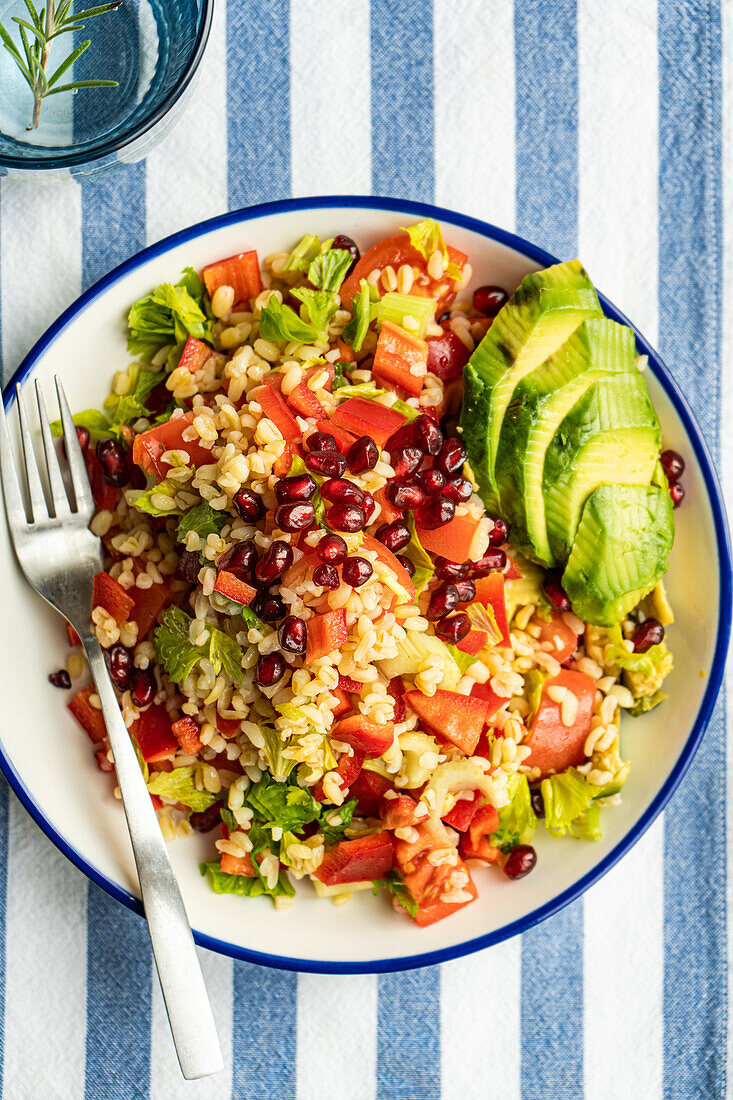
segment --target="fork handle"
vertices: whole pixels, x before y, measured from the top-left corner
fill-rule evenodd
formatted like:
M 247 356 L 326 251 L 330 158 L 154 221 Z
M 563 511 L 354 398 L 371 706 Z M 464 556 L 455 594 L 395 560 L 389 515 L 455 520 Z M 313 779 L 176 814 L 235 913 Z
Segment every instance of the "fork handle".
M 176 1050 L 184 1079 L 197 1079 L 214 1073 L 223 1068 L 221 1051 L 209 999 L 185 908 L 153 805 L 129 734 L 125 726 L 100 645 L 96 637 L 87 632 L 83 642 L 106 724 L 134 855 L 153 952 Z

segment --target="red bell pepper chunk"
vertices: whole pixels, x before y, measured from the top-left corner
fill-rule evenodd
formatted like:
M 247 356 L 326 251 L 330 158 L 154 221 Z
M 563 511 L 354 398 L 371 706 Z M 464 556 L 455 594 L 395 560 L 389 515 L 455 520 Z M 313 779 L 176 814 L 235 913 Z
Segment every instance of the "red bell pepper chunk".
M 332 413 L 331 422 L 336 426 L 344 429 L 356 437 L 369 436 L 382 448 L 393 433 L 406 422 L 404 416 L 393 409 L 362 398 L 351 397 L 344 402 Z
M 307 636 L 306 661 L 310 662 L 340 649 L 348 641 L 348 634 L 345 610 L 343 608 L 316 615 L 307 622 Z
M 465 832 L 468 828 L 478 808 L 478 792 L 474 791 L 471 799 L 460 799 L 456 802 L 454 807 L 447 813 L 443 815 L 442 820 L 448 825 L 460 832 Z
M 316 422 L 316 430 L 320 432 L 325 432 L 333 437 L 340 452 L 345 455 L 356 440 L 356 438 L 353 434 L 338 427 L 330 420 L 323 419 Z
M 205 343 L 189 335 L 178 363 L 178 367 L 187 367 L 192 374 L 201 369 L 208 359 L 212 356 L 213 352 L 212 348 Z
M 337 720 L 352 712 L 353 706 L 348 694 L 342 688 L 338 687 L 332 689 L 331 694 L 335 696 L 338 701 L 332 712 L 334 720 Z
M 217 714 L 216 717 L 216 727 L 219 733 L 225 738 L 230 739 L 240 732 L 241 724 L 241 719 L 226 719 Z
M 360 694 L 362 686 L 361 682 L 351 678 L 340 673 L 339 676 L 338 687 L 344 691 L 354 694 Z
M 73 647 L 79 646 L 81 644 L 81 640 L 75 629 L 67 622 L 65 625 L 69 645 Z
M 421 543 L 425 549 L 433 555 L 445 557 L 449 560 L 461 564 L 470 560 L 479 532 L 479 519 L 469 515 L 456 515 L 449 522 L 433 530 L 419 527 L 418 532 Z
M 389 830 L 411 827 L 417 823 L 415 815 L 417 804 L 414 799 L 404 794 L 398 794 L 397 798 L 384 799 L 379 810 L 381 820 L 384 827 Z
M 196 755 L 203 748 L 203 743 L 200 738 L 200 728 L 191 716 L 185 716 L 172 724 L 171 729 L 178 741 L 182 750 L 189 755 Z
M 480 699 L 485 701 L 488 709 L 487 720 L 490 720 L 503 705 L 507 702 L 509 697 L 502 697 L 494 692 L 489 682 L 482 684 L 475 683 L 471 691 L 471 697 Z
M 324 859 L 315 873 L 317 878 L 327 886 L 358 881 L 368 881 L 385 877 L 393 867 L 393 848 L 390 833 L 383 831 L 378 833 L 350 840 L 341 841 L 325 853 Z
M 264 416 L 273 422 L 287 442 L 295 443 L 300 439 L 302 432 L 286 400 L 278 390 L 271 386 L 261 386 L 250 395 L 250 399 L 258 402 L 262 408 Z
M 451 915 L 472 902 L 478 897 L 478 891 L 467 867 L 460 861 L 460 867 L 468 876 L 468 883 L 461 888 L 462 892 L 470 894 L 469 898 L 460 902 L 447 902 L 440 900 L 419 905 L 414 920 L 419 927 L 427 927 Z
M 447 331 L 440 337 L 427 339 L 428 348 L 427 367 L 428 371 L 445 382 L 462 376 L 463 369 L 470 357 L 470 353 L 461 339 L 453 331 Z
M 290 393 L 287 398 L 287 402 L 297 414 L 305 418 L 324 419 L 327 415 L 326 410 L 305 381 L 301 381 Z
M 506 580 L 519 579 L 523 576 L 515 561 L 507 554 L 507 563 L 505 569 L 503 570 L 503 574 Z
M 394 739 L 394 726 L 390 721 L 379 725 L 361 714 L 354 714 L 337 722 L 330 731 L 331 738 L 351 745 L 355 751 L 366 756 L 375 757 L 380 756 L 392 746 Z
M 162 610 L 171 602 L 173 596 L 168 580 L 158 584 L 153 584 L 150 588 L 142 589 L 136 587 L 132 590 L 134 605 L 131 617 L 138 625 L 138 641 L 142 641 L 146 637 L 158 618 Z
M 403 680 L 399 675 L 390 679 L 387 688 L 388 693 L 392 698 L 394 702 L 394 720 L 396 724 L 404 722 L 406 713 L 404 696 L 405 692 Z
M 249 606 L 257 594 L 257 590 L 231 573 L 225 570 L 219 570 L 213 589 L 241 606 Z
M 457 648 L 463 652 L 470 655 L 475 655 L 488 645 L 489 637 L 485 631 L 475 629 L 471 629 L 467 635 L 462 640 L 457 643 Z
M 95 503 L 98 509 L 114 511 L 116 504 L 118 491 L 104 479 L 101 465 L 94 452 L 88 449 L 83 452 L 84 460 L 90 485 Z
M 537 641 L 541 646 L 545 643 L 549 643 L 552 648 L 546 651 L 561 664 L 574 654 L 578 646 L 578 636 L 566 622 L 560 613 L 553 613 L 549 620 L 544 619 L 538 614 L 533 619 L 533 624 L 539 626 L 541 631 Z
M 531 754 L 524 762 L 528 767 L 539 768 L 543 778 L 549 774 L 561 772 L 567 768 L 582 763 L 584 756 L 584 744 L 590 730 L 596 688 L 595 681 L 585 674 L 571 670 L 561 670 L 558 676 L 548 679 L 543 686 L 538 708 L 530 724 L 528 737 L 525 742 L 531 749 Z M 570 727 L 562 723 L 562 704 L 550 698 L 548 691 L 552 686 L 565 688 L 577 699 L 577 711 Z
M 475 900 L 477 892 L 468 870 L 456 851 L 455 863 L 440 863 L 435 867 L 428 858 L 434 850 L 453 848 L 450 837 L 442 822 L 429 819 L 423 823 L 413 826 L 417 834 L 416 838 L 408 841 L 394 838 L 395 863 L 418 904 L 418 910 L 414 920 L 420 926 L 427 926 L 447 916 Z M 457 891 L 449 881 L 455 871 L 464 871 L 468 881 L 461 887 L 462 900 L 450 900 Z
M 403 233 L 395 236 L 383 239 L 366 251 L 342 285 L 339 291 L 342 303 L 348 307 L 360 288 L 360 280 L 365 279 L 376 267 L 383 271 L 386 266 L 392 266 L 396 272 L 402 264 L 408 264 L 427 275 L 427 264 L 421 253 L 413 247 L 407 234 Z M 439 313 L 455 296 L 456 281 L 444 276 L 438 280 L 429 279 L 428 285 L 414 284 L 411 293 L 436 299 Z M 468 259 L 467 255 L 447 244 L 448 262 L 456 265 L 462 271 Z M 381 285 L 376 288 L 381 292 Z
M 363 768 L 350 787 L 349 795 L 357 800 L 357 812 L 364 816 L 375 817 L 379 816 L 380 809 L 385 793 L 392 788 L 392 782 L 384 776 Z
M 166 709 L 162 704 L 153 704 L 143 711 L 131 727 L 130 731 L 137 741 L 143 759 L 148 763 L 161 760 L 173 755 L 180 745 L 172 730 L 170 718 Z
M 399 387 L 415 397 L 419 397 L 425 382 L 428 357 L 428 346 L 424 340 L 412 335 L 394 323 L 386 320 L 382 324 L 373 361 L 372 372 L 375 376 Z
M 352 754 L 344 753 L 340 755 L 336 769 L 337 781 L 342 792 L 346 792 L 361 772 L 364 759 L 362 754 L 356 752 Z M 323 780 L 318 780 L 311 790 L 312 795 L 317 801 L 322 802 L 326 800 L 326 796 L 323 786 Z
M 469 756 L 473 754 L 483 729 L 488 719 L 489 706 L 485 700 L 451 691 L 438 689 L 433 696 L 427 696 L 416 690 L 406 692 L 405 697 L 406 701 L 426 725 L 461 749 Z
M 477 578 L 475 584 L 475 598 L 477 602 L 492 608 L 495 618 L 500 637 L 496 644 L 501 647 L 509 647 L 511 643 L 506 609 L 505 592 L 505 578 L 503 574 L 497 572 L 481 578 Z
M 366 549 L 373 551 L 377 557 L 395 576 L 400 585 L 404 588 L 408 602 L 413 602 L 416 598 L 416 592 L 411 578 L 407 571 L 397 558 L 386 546 L 370 535 L 364 534 L 362 538 L 362 546 Z
M 104 740 L 107 735 L 106 727 L 101 710 L 92 706 L 89 699 L 97 690 L 92 686 L 87 686 L 76 693 L 67 705 L 69 710 L 89 736 L 91 741 L 96 744 Z
M 100 606 L 112 616 L 118 624 L 128 620 L 134 605 L 134 600 L 122 586 L 106 572 L 103 571 L 94 575 L 93 582 L 93 606 Z
M 222 853 L 220 864 L 222 873 L 252 878 L 256 876 L 256 872 L 249 853 L 242 856 L 234 856 L 228 853 Z
M 183 450 L 189 457 L 191 464 L 195 467 L 212 463 L 211 450 L 204 448 L 198 440 L 189 441 L 183 440 L 183 432 L 192 425 L 193 413 L 189 413 L 173 418 L 142 433 L 135 436 L 133 443 L 133 461 L 148 474 L 154 476 L 159 480 L 164 478 L 172 465 L 161 458 L 164 453 L 171 450 Z
M 380 514 L 379 518 L 381 523 L 391 523 L 402 518 L 402 512 L 386 498 L 385 490 L 385 486 L 373 492 L 374 500 L 380 505 Z
M 210 298 L 220 286 L 227 285 L 234 287 L 234 306 L 244 304 L 257 297 L 263 291 L 257 251 L 251 250 L 221 260 L 204 267 L 202 274 Z
M 487 805 L 479 808 L 474 815 L 472 820 L 468 827 L 467 835 L 462 836 L 459 842 L 459 850 L 465 859 L 477 859 L 487 863 L 495 863 L 500 861 L 501 853 L 499 849 L 491 845 L 488 837 L 498 829 L 499 823 L 499 815 L 495 807 Z
M 291 467 L 293 459 L 299 449 L 296 443 L 290 442 L 286 442 L 282 455 L 276 459 L 273 465 L 273 471 L 277 477 L 281 478 L 287 476 Z

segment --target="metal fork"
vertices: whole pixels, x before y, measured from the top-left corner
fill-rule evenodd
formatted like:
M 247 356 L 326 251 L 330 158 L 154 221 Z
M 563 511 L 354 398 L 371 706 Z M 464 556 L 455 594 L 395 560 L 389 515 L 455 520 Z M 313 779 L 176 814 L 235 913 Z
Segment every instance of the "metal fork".
M 11 444 L 2 400 L 0 404 L 0 463 L 8 526 L 21 569 L 34 589 L 66 618 L 81 638 L 102 707 L 134 855 L 155 960 L 181 1070 L 185 1079 L 196 1079 L 219 1071 L 223 1064 L 214 1020 L 186 912 L 159 824 L 108 673 L 102 649 L 91 626 L 93 575 L 103 568 L 101 541 L 89 530 L 94 504 L 82 453 L 59 376 L 55 377 L 72 492 L 67 494 L 40 387 L 35 381 L 49 499 L 45 496 L 20 385 L 16 387 L 28 508 L 27 512 L 14 468 Z

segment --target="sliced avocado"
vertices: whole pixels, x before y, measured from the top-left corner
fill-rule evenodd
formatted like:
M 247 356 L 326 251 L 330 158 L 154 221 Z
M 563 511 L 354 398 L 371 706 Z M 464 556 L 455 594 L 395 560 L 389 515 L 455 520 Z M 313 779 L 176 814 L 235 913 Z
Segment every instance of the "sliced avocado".
M 543 491 L 548 541 L 554 558 L 558 562 L 567 561 L 584 504 L 592 491 L 602 484 L 631 484 L 648 485 L 654 472 L 661 443 L 661 432 L 642 377 L 637 371 L 629 374 L 608 375 L 592 385 L 563 419 L 546 452 L 543 475 Z
M 546 566 L 556 564 L 547 538 L 542 483 L 545 453 L 557 429 L 568 413 L 594 383 L 609 374 L 635 371 L 635 341 L 631 330 L 605 318 L 593 318 L 583 322 L 551 357 L 519 381 L 503 421 L 495 463 L 495 476 L 503 516 L 512 523 L 514 539 L 533 559 Z
M 612 626 L 621 621 L 655 585 L 667 571 L 674 534 L 672 503 L 667 490 L 651 485 L 605 484 L 595 490 L 586 501 L 562 582 L 577 616 L 595 625 Z

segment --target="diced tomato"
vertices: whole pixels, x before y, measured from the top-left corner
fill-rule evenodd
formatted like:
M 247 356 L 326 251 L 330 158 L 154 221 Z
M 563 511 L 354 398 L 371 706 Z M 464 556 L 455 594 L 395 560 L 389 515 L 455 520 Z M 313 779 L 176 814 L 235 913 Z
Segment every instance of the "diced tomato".
M 106 572 L 103 571 L 94 575 L 93 582 L 93 606 L 100 606 L 112 616 L 118 624 L 127 620 L 134 606 L 134 600 L 122 586 Z
M 262 386 L 251 393 L 249 399 L 257 401 L 262 408 L 264 416 L 275 424 L 286 442 L 297 442 L 303 434 L 286 400 L 278 390 L 271 386 Z
M 333 726 L 330 733 L 331 738 L 351 745 L 355 751 L 368 756 L 376 757 L 380 756 L 392 746 L 394 739 L 394 726 L 390 721 L 379 725 L 361 714 L 355 714 L 342 719 Z
M 241 719 L 226 719 L 217 714 L 216 717 L 216 727 L 219 733 L 225 738 L 230 739 L 240 732 L 241 724 Z
M 392 782 L 380 774 L 363 768 L 350 787 L 349 796 L 357 799 L 357 812 L 364 816 L 374 817 L 379 816 L 380 807 L 385 793 L 392 788 Z
M 166 452 L 172 450 L 182 450 L 188 455 L 192 465 L 196 467 L 213 462 L 211 450 L 203 447 L 199 441 L 187 441 L 183 439 L 183 432 L 192 425 L 193 413 L 189 413 L 173 418 L 142 433 L 135 436 L 133 444 L 133 461 L 148 474 L 160 480 L 165 477 L 171 465 L 160 457 Z
M 391 830 L 411 827 L 417 823 L 415 815 L 417 804 L 413 798 L 405 794 L 399 794 L 397 798 L 391 799 L 384 799 L 380 807 L 380 816 L 384 828 Z
M 487 633 L 481 630 L 471 629 L 467 635 L 462 640 L 457 643 L 457 648 L 462 651 L 470 655 L 475 655 L 488 645 L 489 637 Z
M 144 760 L 149 763 L 155 761 L 162 760 L 172 755 L 179 748 L 179 742 L 172 730 L 170 718 L 166 709 L 162 704 L 155 704 L 148 707 L 130 727 L 130 731 L 137 741 Z
M 471 799 L 459 799 L 448 813 L 443 815 L 442 819 L 444 822 L 460 832 L 465 832 L 470 824 L 478 808 L 478 802 L 479 796 L 478 792 L 474 791 Z
M 341 841 L 326 852 L 322 862 L 315 873 L 319 880 L 328 886 L 337 884 L 378 879 L 385 877 L 393 867 L 393 851 L 392 840 L 388 832 L 383 831 L 378 833 L 350 840 Z
M 435 867 L 428 858 L 433 851 L 453 848 L 450 836 L 442 822 L 430 819 L 414 827 L 418 838 L 408 841 L 394 838 L 395 864 L 403 876 L 406 885 L 416 899 L 419 907 L 414 921 L 421 926 L 427 926 L 447 916 L 475 900 L 477 891 L 467 868 L 456 852 L 456 863 L 440 863 Z M 468 882 L 461 888 L 461 892 L 471 895 L 460 901 L 447 900 L 454 889 L 448 881 L 455 871 L 464 871 Z
M 374 375 L 399 387 L 415 397 L 419 397 L 424 385 L 426 367 L 428 359 L 428 346 L 424 340 L 410 334 L 393 322 L 385 320 L 382 325 L 374 356 L 372 371 Z
M 578 636 L 564 620 L 562 614 L 554 613 L 548 621 L 539 615 L 534 615 L 532 623 L 540 628 L 541 634 L 537 640 L 541 646 L 548 643 L 553 647 L 546 651 L 561 664 L 567 660 L 576 650 L 578 646 Z
M 394 701 L 394 721 L 398 724 L 405 720 L 405 705 L 404 696 L 405 692 L 404 685 L 401 676 L 397 676 L 390 679 L 387 687 L 387 691 Z
M 325 420 L 319 420 L 316 424 L 316 430 L 330 434 L 334 439 L 340 452 L 346 455 L 356 439 L 354 435 L 344 429 L 340 428 L 331 421 Z
M 249 853 L 238 857 L 226 853 L 222 853 L 221 860 L 221 871 L 226 874 L 235 875 L 252 878 L 256 876 L 256 872 Z
M 507 702 L 509 697 L 503 697 L 495 693 L 491 687 L 490 682 L 482 684 L 475 683 L 471 691 L 471 697 L 480 699 L 485 701 L 488 708 L 487 717 L 487 721 L 491 719 L 498 710 Z
M 478 891 L 467 867 L 459 860 L 458 867 L 468 875 L 468 882 L 461 888 L 461 892 L 470 894 L 469 898 L 459 902 L 451 901 L 447 902 L 440 900 L 419 905 L 414 920 L 419 927 L 427 927 L 449 916 L 474 901 L 478 896 Z
M 344 608 L 313 616 L 307 623 L 307 636 L 306 661 L 311 662 L 340 649 L 349 641 Z
M 366 549 L 373 551 L 377 557 L 395 576 L 398 582 L 405 590 L 408 602 L 414 601 L 416 597 L 415 589 L 411 578 L 404 567 L 392 552 L 380 542 L 371 536 L 364 534 L 362 538 L 362 546 Z
M 190 716 L 185 716 L 172 724 L 171 728 L 183 751 L 189 755 L 196 755 L 203 748 L 203 743 L 200 738 L 200 727 Z
M 499 640 L 496 644 L 501 647 L 509 647 L 511 643 L 506 609 L 505 590 L 505 578 L 503 574 L 497 572 L 481 578 L 477 578 L 475 582 L 475 598 L 477 602 L 492 608 L 500 636 Z
M 205 343 L 191 336 L 189 336 L 181 354 L 178 364 L 179 368 L 183 367 L 189 369 L 192 374 L 201 369 L 207 360 L 212 356 L 213 352 L 212 348 Z
M 427 366 L 428 372 L 445 381 L 462 376 L 463 369 L 470 357 L 470 353 L 461 339 L 453 331 L 447 331 L 440 337 L 427 339 L 428 351 Z
M 494 806 L 487 805 L 479 808 L 474 815 L 468 827 L 467 835 L 462 836 L 459 842 L 459 849 L 464 859 L 476 859 L 488 863 L 495 863 L 500 861 L 501 853 L 499 849 L 491 845 L 489 839 L 490 835 L 498 830 L 499 820 L 498 812 Z
M 257 297 L 262 289 L 262 285 L 257 250 L 252 250 L 220 260 L 204 267 L 202 274 L 209 296 L 213 297 L 216 290 L 223 285 L 233 286 L 235 306 L 244 304 Z
M 563 669 L 558 675 L 544 682 L 538 708 L 530 724 L 528 737 L 525 742 L 531 750 L 530 755 L 523 763 L 532 768 L 539 768 L 543 777 L 581 763 L 584 758 L 584 744 L 590 729 L 596 688 L 594 680 L 587 675 L 576 671 Z M 574 720 L 570 726 L 563 725 L 561 714 L 562 704 L 553 700 L 548 693 L 553 686 L 565 688 L 577 698 L 577 710 Z
M 102 467 L 93 450 L 88 449 L 83 452 L 84 460 L 94 500 L 98 509 L 103 509 L 114 512 L 117 500 L 117 490 L 104 479 Z
M 75 629 L 67 622 L 65 625 L 69 645 L 73 647 L 79 646 L 81 644 L 81 640 Z
M 380 241 L 365 252 L 340 288 L 341 302 L 348 306 L 359 290 L 361 279 L 367 279 L 372 270 L 392 266 L 396 272 L 402 264 L 408 264 L 418 271 L 423 282 L 416 281 L 410 293 L 436 299 L 438 308 L 442 308 L 455 298 L 456 288 L 456 281 L 445 276 L 438 280 L 431 280 L 427 274 L 427 264 L 421 253 L 413 247 L 407 234 L 402 233 L 393 237 L 386 238 Z M 468 257 L 448 244 L 447 248 L 449 262 L 457 265 L 462 272 Z M 382 292 L 381 286 L 377 286 L 378 291 Z
M 249 606 L 257 594 L 257 590 L 231 573 L 225 570 L 219 570 L 213 589 L 241 606 Z
M 332 414 L 331 423 L 351 433 L 356 437 L 368 436 L 374 440 L 379 447 L 383 447 L 392 434 L 405 422 L 405 417 L 395 410 L 365 399 L 352 397 L 343 402 Z
M 380 522 L 387 523 L 391 523 L 402 518 L 402 512 L 386 498 L 385 490 L 386 486 L 383 487 L 373 492 L 374 499 L 380 506 Z
M 362 754 L 355 752 L 351 754 L 344 753 L 340 755 L 336 769 L 337 781 L 342 792 L 348 790 L 361 772 L 364 759 Z M 311 788 L 311 792 L 316 800 L 320 802 L 326 801 L 326 796 L 323 786 L 322 778 Z
M 433 696 L 427 696 L 416 690 L 406 692 L 405 699 L 426 725 L 461 749 L 468 755 L 472 755 L 479 740 L 482 730 L 488 719 L 489 706 L 485 700 L 451 691 L 438 689 Z
M 330 692 L 335 696 L 338 701 L 332 712 L 334 720 L 335 721 L 352 712 L 353 706 L 348 694 L 341 687 L 336 687 Z
M 67 705 L 70 711 L 88 735 L 94 744 L 101 742 L 107 735 L 106 725 L 101 710 L 92 706 L 90 702 L 91 695 L 96 693 L 96 688 L 90 685 L 77 692 Z
M 299 415 L 305 418 L 325 419 L 327 415 L 326 410 L 305 381 L 301 381 L 290 393 L 287 398 L 287 402 L 295 411 Z
M 360 694 L 362 686 L 361 682 L 351 678 L 340 673 L 339 676 L 338 687 L 344 691 L 354 694 Z
M 131 617 L 138 625 L 138 641 L 142 641 L 146 637 L 158 618 L 162 610 L 171 602 L 173 595 L 168 581 L 164 580 L 161 584 L 155 583 L 146 589 L 135 588 L 131 590 L 133 594 L 134 605 Z
M 469 515 L 456 515 L 450 521 L 435 529 L 419 528 L 419 538 L 424 548 L 434 555 L 444 557 L 453 562 L 461 564 L 472 559 L 471 555 L 480 532 L 478 519 Z

